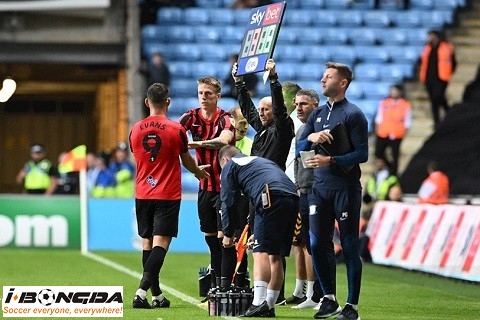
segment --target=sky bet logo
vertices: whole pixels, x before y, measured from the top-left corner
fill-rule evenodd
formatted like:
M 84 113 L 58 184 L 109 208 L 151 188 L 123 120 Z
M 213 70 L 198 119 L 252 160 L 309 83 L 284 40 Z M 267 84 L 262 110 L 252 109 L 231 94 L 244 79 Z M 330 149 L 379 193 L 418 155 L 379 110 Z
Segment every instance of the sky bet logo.
M 123 316 L 123 287 L 119 286 L 54 286 L 50 287 L 30 286 L 18 286 L 16 287 L 4 286 L 3 291 L 2 312 L 4 317 L 109 317 L 116 317 Z
M 271 5 L 258 9 L 251 17 L 250 25 L 258 25 L 256 26 L 273 24 L 278 22 L 281 16 L 281 13 L 283 4 L 282 3 L 279 3 Z M 259 9 L 264 9 L 262 10 Z

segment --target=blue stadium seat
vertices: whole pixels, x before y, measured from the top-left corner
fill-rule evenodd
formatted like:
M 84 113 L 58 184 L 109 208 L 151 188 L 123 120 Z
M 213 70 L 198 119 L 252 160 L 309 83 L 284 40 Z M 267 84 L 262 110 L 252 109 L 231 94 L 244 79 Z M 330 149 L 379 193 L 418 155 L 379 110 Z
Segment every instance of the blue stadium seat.
M 257 86 L 257 94 L 256 99 L 255 106 L 258 107 L 258 102 L 261 98 L 266 96 L 270 96 L 271 94 L 270 86 L 268 80 L 266 84 L 263 83 L 263 81 L 260 81 Z M 252 98 L 252 101 L 255 101 L 255 99 Z M 262 74 L 261 72 L 260 74 Z
M 141 38 L 143 43 L 160 43 L 167 42 L 169 39 L 169 35 L 165 32 L 164 31 L 162 27 L 155 25 L 146 25 L 142 27 L 141 32 Z
M 212 43 L 219 42 L 222 33 L 224 28 L 221 26 L 215 26 L 211 25 L 205 26 L 200 25 L 193 28 L 192 29 L 194 30 L 195 40 L 196 43 Z
M 346 94 L 347 99 L 350 100 L 356 100 L 363 99 L 364 95 L 362 85 L 366 85 L 365 84 L 354 80 L 355 81 L 352 81 L 347 89 Z
M 234 98 L 226 97 L 221 97 L 218 104 L 221 108 L 227 111 L 228 111 L 233 108 L 233 107 L 238 105 L 238 101 Z
M 188 78 L 192 76 L 192 74 L 191 70 L 192 66 L 190 63 L 186 63 L 182 61 L 173 61 L 168 63 L 168 67 L 173 78 Z
M 179 43 L 177 44 L 172 44 L 168 46 L 171 56 L 171 60 L 180 60 L 187 61 L 191 62 L 200 60 L 202 58 L 202 54 L 201 50 L 199 46 L 194 46 L 190 43 Z
M 220 36 L 220 42 L 224 43 L 237 44 L 240 50 L 240 48 L 244 34 L 244 28 L 240 28 L 239 26 L 225 25 L 227 26 L 223 26 L 223 31 Z
M 357 58 L 360 62 L 364 62 L 385 63 L 390 60 L 390 53 L 386 50 L 384 46 L 361 45 L 362 46 L 355 46 L 355 50 Z
M 240 26 L 245 27 L 249 24 L 250 13 L 250 9 L 236 9 L 235 12 L 235 24 Z
M 369 28 L 365 27 L 361 28 L 351 28 L 349 32 L 348 31 L 349 37 L 349 42 L 354 45 L 376 45 L 378 40 L 377 39 L 377 34 L 376 29 Z
M 339 62 L 346 64 L 350 67 L 351 67 L 355 64 L 357 60 L 357 56 L 355 50 L 356 49 L 352 46 L 336 45 L 332 45 L 325 49 L 329 51 L 330 55 L 329 59 L 330 61 Z
M 306 50 L 306 58 L 305 56 L 306 61 L 312 63 L 312 62 L 318 64 L 318 67 L 323 69 L 324 64 L 330 60 L 330 56 L 329 48 L 325 46 L 304 46 L 300 47 L 299 45 L 299 50 Z
M 377 27 L 384 28 L 392 26 L 393 22 L 393 16 L 395 16 L 397 12 L 393 11 L 377 10 L 373 11 L 363 11 L 363 22 L 364 26 L 371 27 Z
M 217 8 L 209 7 L 209 9 L 208 9 L 210 25 L 220 25 L 224 26 L 229 25 L 233 25 L 235 22 L 235 10 L 227 8 Z
M 380 67 L 379 70 L 381 78 L 381 81 L 393 82 L 394 83 L 403 81 L 406 76 L 405 73 L 405 69 L 403 65 L 395 63 L 390 63 L 392 64 L 385 64 Z
M 223 6 L 223 0 L 195 0 L 195 2 L 196 6 L 202 8 L 206 8 L 210 10 L 212 9 L 219 8 Z
M 177 7 L 164 7 L 162 8 L 161 8 L 157 11 L 156 22 L 157 25 L 168 25 L 166 26 L 175 25 L 179 25 L 184 23 L 184 12 L 181 8 Z
M 414 28 L 416 29 L 411 29 L 407 31 L 406 32 L 409 46 L 410 45 L 423 45 L 425 44 L 427 39 L 428 29 L 426 28 Z
M 198 100 L 197 98 L 193 98 L 196 102 L 192 105 L 190 104 L 191 98 L 180 97 L 176 97 L 171 99 L 171 103 L 169 107 L 168 108 L 168 114 L 169 118 L 176 117 L 177 119 L 184 113 L 189 109 L 193 108 L 194 106 L 198 105 Z M 192 92 L 191 95 L 195 95 L 195 92 Z
M 434 0 L 434 5 L 433 5 L 436 10 L 440 9 L 447 9 L 452 11 L 456 9 L 456 8 L 460 6 L 460 3 L 457 1 L 459 0 Z
M 189 192 L 193 193 L 194 192 L 198 192 L 199 188 L 199 182 L 198 180 L 192 173 L 188 172 L 182 172 L 181 178 L 182 182 L 182 192 Z
M 423 11 L 419 10 L 410 10 L 408 11 L 403 11 L 395 12 L 395 13 L 392 17 L 393 24 L 397 27 L 402 28 L 412 28 L 419 27 L 423 26 L 423 20 L 422 15 Z M 430 13 L 432 12 L 428 11 L 426 12 Z
M 311 13 L 315 16 L 312 22 L 314 26 L 323 28 L 326 27 L 334 27 L 338 25 L 338 20 L 337 16 L 333 15 L 330 10 L 316 10 Z
M 414 10 L 430 10 L 434 8 L 433 5 L 433 0 L 412 0 L 410 5 L 410 9 L 413 11 Z
M 349 11 L 341 10 L 331 10 L 331 14 L 337 17 L 338 22 L 337 22 L 339 27 L 359 27 L 363 25 L 363 10 L 347 10 Z
M 301 8 L 310 10 L 321 9 L 325 8 L 325 0 L 297 0 L 299 3 Z M 292 1 L 289 1 L 287 7 L 290 6 L 290 2 Z
M 190 96 L 196 95 L 197 89 L 197 84 L 195 80 L 190 78 L 180 78 L 172 80 L 172 81 L 169 88 L 171 92 L 171 96 L 175 98 L 180 97 L 192 97 Z
M 228 61 L 228 59 L 232 52 L 229 45 L 215 44 L 199 44 L 196 46 L 191 46 L 199 48 L 201 55 L 203 61 L 210 61 L 219 63 Z
M 375 99 L 363 99 L 356 102 L 357 106 L 363 111 L 368 122 L 368 130 L 369 134 L 374 132 L 375 125 L 374 127 L 375 118 L 378 107 L 379 101 L 381 100 Z
M 344 0 L 325 0 L 325 5 L 323 6 L 327 9 L 346 9 L 350 8 L 350 4 L 348 1 Z
M 290 31 L 296 34 L 297 34 L 297 43 L 300 45 L 308 45 L 312 46 L 312 47 L 323 43 L 323 34 L 320 30 L 320 32 L 305 32 L 305 29 L 302 27 L 289 27 Z M 280 35 L 283 31 L 283 26 L 280 33 Z
M 404 45 L 408 44 L 408 38 L 407 34 L 413 30 L 414 29 L 402 28 L 393 28 L 389 29 L 377 29 L 377 31 L 376 35 L 378 40 L 380 44 L 385 45 Z
M 282 23 L 282 27 L 283 25 L 288 26 L 311 26 L 313 23 L 314 18 L 315 20 L 315 15 L 313 10 L 308 10 L 296 9 L 288 10 L 287 8 L 287 14 L 285 14 Z
M 381 76 L 380 75 L 380 68 L 382 68 L 382 64 L 372 63 L 357 63 L 353 69 L 354 73 L 354 77 L 355 81 L 376 81 L 380 80 Z
M 154 53 L 158 52 L 162 52 L 164 56 L 167 60 L 172 60 L 173 56 L 172 50 L 169 48 L 171 47 L 162 43 L 143 43 L 142 47 L 142 51 L 143 55 L 147 58 L 150 58 Z
M 303 89 L 312 89 L 316 91 L 319 95 L 321 100 L 320 103 L 320 105 L 324 104 L 325 102 L 321 95 L 321 89 L 322 89 L 320 80 L 309 80 L 311 81 L 305 80 L 300 80 L 302 81 L 298 81 L 298 83 L 302 88 Z
M 328 45 L 336 45 L 340 44 L 344 45 L 348 43 L 349 39 L 349 30 L 351 29 L 330 27 L 328 28 L 322 29 L 322 30 L 318 32 L 322 32 L 323 34 L 324 43 Z
M 278 72 L 282 80 L 282 82 L 287 81 L 291 81 L 298 78 L 298 70 L 300 65 L 302 65 L 295 62 L 282 62 L 282 63 L 278 65 L 276 69 Z
M 169 36 L 168 41 L 172 43 L 189 43 L 194 41 L 195 39 L 195 33 L 194 29 L 190 26 L 181 25 L 179 26 L 167 26 L 163 27 L 163 32 L 167 33 Z
M 210 20 L 209 11 L 204 8 L 193 7 L 189 7 L 184 9 L 185 18 L 185 24 L 190 25 L 196 26 L 199 25 L 205 25 L 209 24 Z
M 277 41 L 276 43 L 282 45 L 294 45 L 297 41 L 298 28 L 288 27 L 290 26 L 285 26 L 281 28 L 281 31 L 278 36 Z
M 297 77 L 298 81 L 316 81 L 320 82 L 321 79 L 323 75 L 324 68 L 315 63 L 303 63 L 305 64 L 297 65 Z
M 451 10 L 434 10 L 430 12 L 421 12 L 420 15 L 423 22 L 422 27 L 430 29 L 436 28 L 437 29 L 442 29 L 446 25 L 453 24 L 454 20 L 453 11 Z
M 300 62 L 304 61 L 306 52 L 303 51 L 294 46 L 279 46 L 275 48 L 275 52 L 274 54 L 276 58 L 274 58 L 279 60 L 277 61 L 287 62 L 285 61 L 294 62 Z
M 195 63 L 195 64 L 192 68 L 191 73 L 194 78 L 207 77 L 213 76 L 217 78 L 221 81 L 227 74 L 228 76 L 229 66 L 228 62 L 222 63 L 218 61 L 200 61 Z
M 422 46 L 413 46 L 384 46 L 384 49 L 388 52 L 391 59 L 391 62 L 396 63 L 407 63 L 414 64 L 419 58 L 422 50 Z
M 379 82 L 355 82 L 355 81 L 351 83 L 355 83 L 360 86 L 362 87 L 364 98 L 367 99 L 379 100 L 385 97 L 389 94 L 389 87 L 390 87 L 392 83 L 383 81 Z

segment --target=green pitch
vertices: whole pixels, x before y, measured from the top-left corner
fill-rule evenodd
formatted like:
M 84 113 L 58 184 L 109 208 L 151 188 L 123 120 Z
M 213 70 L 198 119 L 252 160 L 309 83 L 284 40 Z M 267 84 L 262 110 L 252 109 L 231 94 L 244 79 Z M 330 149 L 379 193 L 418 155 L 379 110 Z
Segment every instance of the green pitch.
M 97 252 L 90 256 L 83 256 L 78 251 L 30 249 L 26 250 L 1 248 L 0 253 L 0 286 L 90 286 L 124 286 L 124 319 L 159 320 L 213 319 L 221 317 L 208 317 L 206 307 L 198 307 L 201 297 L 198 296 L 198 268 L 208 265 L 208 256 L 204 254 L 191 254 L 169 253 L 163 266 L 160 281 L 165 294 L 172 302 L 170 309 L 160 309 L 144 310 L 131 308 L 131 300 L 137 287 L 141 273 L 141 253 L 105 252 Z M 362 320 L 387 320 L 480 319 L 480 284 L 468 283 L 407 271 L 369 264 L 364 265 L 359 310 Z M 288 306 L 276 307 L 277 319 L 312 319 L 316 310 L 292 309 Z M 346 298 L 346 278 L 344 265 L 339 265 L 337 281 L 339 304 L 344 305 Z M 295 281 L 293 259 L 287 258 L 286 297 L 292 293 Z

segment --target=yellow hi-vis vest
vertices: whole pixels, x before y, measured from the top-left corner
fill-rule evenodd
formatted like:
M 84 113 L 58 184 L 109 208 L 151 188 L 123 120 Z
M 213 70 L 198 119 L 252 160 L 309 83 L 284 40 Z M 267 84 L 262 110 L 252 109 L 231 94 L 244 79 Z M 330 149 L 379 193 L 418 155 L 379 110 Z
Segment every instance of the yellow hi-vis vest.
M 26 176 L 25 175 L 24 187 L 26 190 L 43 189 L 48 189 L 50 182 L 50 178 L 49 173 L 52 163 L 46 159 L 42 159 L 38 164 L 33 161 L 29 161 L 25 166 Z

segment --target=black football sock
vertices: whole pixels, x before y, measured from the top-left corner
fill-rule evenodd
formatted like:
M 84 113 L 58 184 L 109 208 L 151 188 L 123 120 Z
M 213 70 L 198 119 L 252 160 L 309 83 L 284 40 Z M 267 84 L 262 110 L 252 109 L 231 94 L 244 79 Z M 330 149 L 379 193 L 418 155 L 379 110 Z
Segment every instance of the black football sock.
M 221 276 L 222 251 L 217 237 L 216 235 L 214 236 L 205 236 L 205 240 L 210 250 L 210 262 L 212 273 L 213 280 L 214 279 Z
M 163 264 L 167 251 L 163 248 L 159 246 L 155 246 L 152 251 L 145 264 L 142 280 L 140 284 L 140 288 L 146 291 L 151 287 L 154 282 L 155 284 L 155 278 L 158 283 L 158 278 L 160 270 Z
M 234 271 L 235 273 L 236 259 L 236 250 L 234 246 L 229 248 L 222 248 L 222 254 L 221 277 L 221 284 L 220 284 L 222 288 L 226 288 L 230 286 L 232 282 Z

